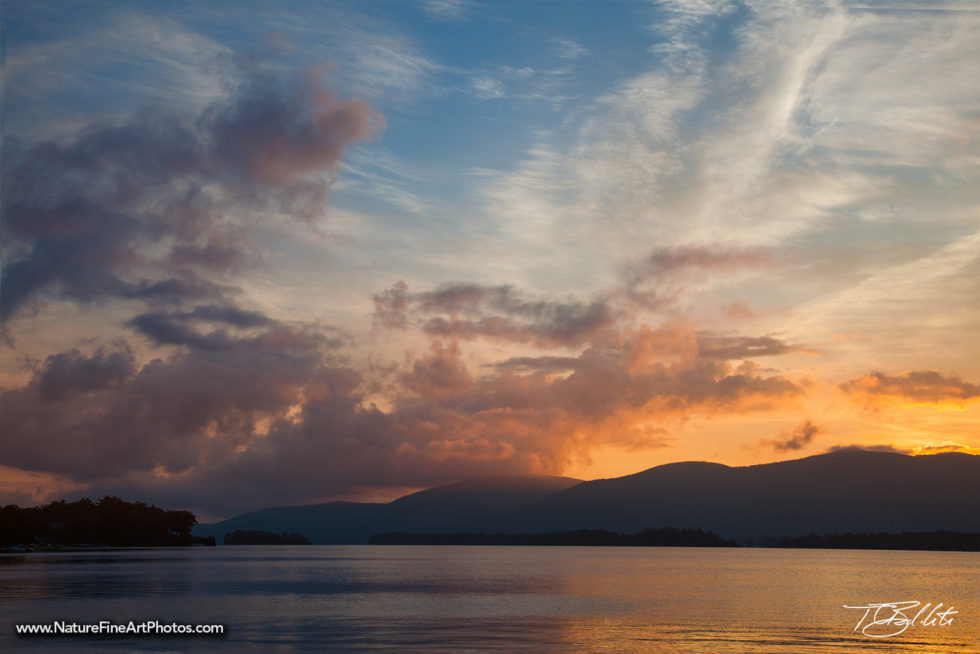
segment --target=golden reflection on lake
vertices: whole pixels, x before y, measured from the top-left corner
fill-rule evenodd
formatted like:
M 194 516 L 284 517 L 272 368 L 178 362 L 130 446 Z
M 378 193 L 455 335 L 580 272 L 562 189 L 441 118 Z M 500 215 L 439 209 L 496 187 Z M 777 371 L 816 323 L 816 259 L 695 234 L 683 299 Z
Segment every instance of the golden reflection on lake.
M 349 546 L 265 547 L 243 546 L 69 554 L 0 555 L 0 607 L 6 626 L 0 638 L 0 650 L 100 651 L 107 648 L 134 651 L 221 651 L 348 652 L 655 652 L 795 654 L 839 652 L 901 652 L 963 654 L 980 652 L 980 554 L 960 552 L 903 552 L 824 550 L 667 548 Z M 81 621 L 147 619 L 226 624 L 229 632 L 223 639 L 88 638 L 32 639 L 14 637 L 13 624 L 69 619 Z M 870 638 L 855 628 L 866 612 L 843 607 L 914 601 L 957 611 L 948 625 L 890 624 L 868 632 L 902 631 L 889 638 Z

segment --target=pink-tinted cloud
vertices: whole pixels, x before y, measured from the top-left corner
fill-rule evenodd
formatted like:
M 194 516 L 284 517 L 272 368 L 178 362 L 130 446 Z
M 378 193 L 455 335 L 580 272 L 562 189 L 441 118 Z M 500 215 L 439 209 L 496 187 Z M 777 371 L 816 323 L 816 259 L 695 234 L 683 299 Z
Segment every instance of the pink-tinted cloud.
M 429 354 L 413 361 L 410 368 L 398 376 L 399 382 L 409 391 L 422 397 L 437 397 L 457 395 L 470 387 L 472 383 L 472 379 L 461 357 L 461 350 L 456 342 L 445 345 L 439 341 L 434 341 Z
M 736 301 L 724 308 L 725 316 L 731 320 L 743 320 L 753 318 L 755 314 L 749 305 L 744 302 Z
M 0 319 L 5 321 L 48 296 L 82 303 L 107 297 L 176 302 L 205 298 L 227 298 L 228 290 L 213 279 L 242 265 L 253 253 L 247 225 L 271 213 L 285 213 L 303 221 L 321 217 L 330 185 L 344 150 L 384 126 L 382 117 L 362 101 L 337 97 L 313 74 L 289 81 L 257 70 L 250 75 L 235 94 L 191 117 L 147 112 L 124 123 L 92 124 L 65 141 L 40 142 L 5 158 L 4 208 L 5 252 Z
M 209 110 L 204 120 L 208 134 L 215 140 L 207 160 L 200 165 L 214 165 L 225 174 L 229 171 L 237 171 L 243 182 L 275 187 L 305 179 L 312 174 L 333 171 L 347 146 L 364 139 L 384 125 L 383 117 L 360 99 L 342 99 L 321 84 L 321 71 L 312 71 L 304 77 L 284 83 L 270 75 L 256 75 L 248 79 L 239 91 L 235 101 Z

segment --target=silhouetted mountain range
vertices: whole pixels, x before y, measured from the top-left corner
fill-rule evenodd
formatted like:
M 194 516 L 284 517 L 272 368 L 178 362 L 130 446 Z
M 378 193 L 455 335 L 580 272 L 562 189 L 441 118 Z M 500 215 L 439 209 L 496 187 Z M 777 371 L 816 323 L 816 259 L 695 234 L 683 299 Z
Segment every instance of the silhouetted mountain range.
M 920 531 L 980 532 L 980 456 L 957 453 L 917 456 L 858 450 L 843 450 L 796 460 L 742 467 L 700 462 L 671 463 L 625 477 L 584 482 L 564 477 L 505 477 L 470 480 L 415 493 L 386 504 L 338 502 L 309 506 L 274 508 L 245 514 L 220 523 L 196 527 L 195 534 L 219 536 L 236 529 L 299 532 L 317 543 L 367 543 L 370 535 L 388 532 L 441 533 L 477 532 L 522 534 L 597 529 L 631 534 L 649 528 L 703 529 L 740 542 L 799 537 L 811 534 Z
M 271 508 L 244 514 L 219 523 L 196 526 L 195 534 L 221 537 L 224 533 L 236 530 L 261 530 L 275 532 L 299 532 L 317 544 L 365 544 L 371 535 L 384 532 L 408 531 L 434 533 L 446 531 L 483 531 L 486 524 L 505 524 L 513 513 L 534 501 L 581 483 L 578 479 L 548 476 L 503 476 L 467 480 L 410 494 L 386 504 L 374 503 L 334 502 L 305 506 Z

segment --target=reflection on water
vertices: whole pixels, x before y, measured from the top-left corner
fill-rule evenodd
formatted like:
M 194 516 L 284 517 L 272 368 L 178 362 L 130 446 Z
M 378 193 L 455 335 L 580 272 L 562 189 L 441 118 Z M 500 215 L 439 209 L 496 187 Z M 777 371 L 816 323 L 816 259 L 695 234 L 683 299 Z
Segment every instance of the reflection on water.
M 668 548 L 581 548 L 348 546 L 258 547 L 230 547 L 0 555 L 0 613 L 4 621 L 0 650 L 65 650 L 266 651 L 567 652 L 824 653 L 842 651 L 980 653 L 980 554 L 970 553 Z M 117 622 L 149 620 L 225 624 L 229 633 L 224 638 L 70 637 L 47 639 L 15 637 L 13 624 L 58 621 L 95 622 L 108 619 Z M 948 627 L 913 627 L 893 638 L 870 639 L 853 630 L 862 613 L 842 606 L 903 600 L 951 604 L 960 612 Z

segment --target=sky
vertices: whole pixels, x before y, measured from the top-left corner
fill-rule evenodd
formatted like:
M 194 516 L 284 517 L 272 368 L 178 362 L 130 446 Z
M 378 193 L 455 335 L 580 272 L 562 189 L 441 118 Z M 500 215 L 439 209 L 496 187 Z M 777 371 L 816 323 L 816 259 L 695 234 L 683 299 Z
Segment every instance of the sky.
M 257 508 L 343 499 L 386 501 L 413 490 L 485 475 L 558 474 L 591 480 L 689 459 L 748 466 L 857 446 L 916 454 L 980 449 L 980 9 L 968 2 L 644 2 L 423 0 L 418 2 L 117 2 L 6 0 L 3 9 L 2 273 L 0 290 L 0 502 L 27 505 L 67 497 L 115 495 L 221 518 Z

